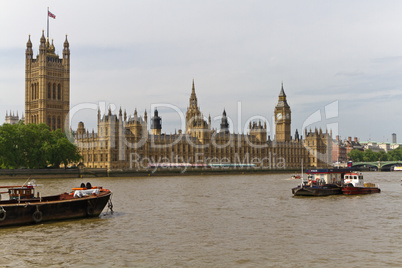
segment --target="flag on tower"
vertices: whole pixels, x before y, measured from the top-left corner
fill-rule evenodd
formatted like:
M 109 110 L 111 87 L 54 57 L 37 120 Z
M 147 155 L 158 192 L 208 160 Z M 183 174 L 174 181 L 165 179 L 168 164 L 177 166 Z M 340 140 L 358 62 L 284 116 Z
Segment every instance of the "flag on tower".
M 54 19 L 56 19 L 56 16 L 52 13 L 49 11 L 48 12 L 48 16 Z

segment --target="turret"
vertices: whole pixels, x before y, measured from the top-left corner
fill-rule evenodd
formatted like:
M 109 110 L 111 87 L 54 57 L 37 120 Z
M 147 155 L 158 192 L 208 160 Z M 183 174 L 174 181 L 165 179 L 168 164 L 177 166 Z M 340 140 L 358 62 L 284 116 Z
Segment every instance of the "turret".
M 267 137 L 266 124 L 262 125 L 261 121 L 259 121 L 257 125 L 257 122 L 249 123 L 250 131 L 250 136 L 253 136 L 258 142 L 263 143 L 265 142 Z
M 40 51 L 45 50 L 46 50 L 46 39 L 44 35 L 44 30 L 42 30 L 42 35 L 40 39 Z
M 229 133 L 229 125 L 228 120 L 226 116 L 226 112 L 224 108 L 224 110 L 222 116 L 220 127 L 220 133 Z
M 69 43 L 67 38 L 67 34 L 66 37 L 64 44 L 63 53 L 63 58 L 64 60 L 68 60 L 69 63 L 70 50 L 69 47 Z
M 32 43 L 30 39 L 30 34 L 29 37 L 27 44 L 26 55 L 27 64 L 29 59 L 30 61 L 33 57 Z
M 154 115 L 151 119 L 151 134 L 154 135 L 161 135 L 161 128 L 162 130 L 161 119 L 162 121 L 161 117 L 158 116 L 158 112 L 155 108 Z

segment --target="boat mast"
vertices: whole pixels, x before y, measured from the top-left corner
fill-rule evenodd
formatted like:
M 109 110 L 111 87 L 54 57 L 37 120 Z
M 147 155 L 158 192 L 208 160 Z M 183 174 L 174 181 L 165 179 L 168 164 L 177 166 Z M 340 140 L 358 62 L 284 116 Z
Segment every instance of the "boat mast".
M 303 157 L 301 160 L 301 184 L 303 187 Z

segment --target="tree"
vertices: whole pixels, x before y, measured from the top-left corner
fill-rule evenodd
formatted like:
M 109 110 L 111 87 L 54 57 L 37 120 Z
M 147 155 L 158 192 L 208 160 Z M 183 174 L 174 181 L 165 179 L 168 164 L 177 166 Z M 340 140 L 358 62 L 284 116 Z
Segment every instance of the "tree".
M 376 153 L 377 162 L 378 161 L 387 161 L 389 157 L 388 158 L 389 154 L 384 151 L 380 151 Z
M 81 160 L 81 156 L 78 149 L 76 145 L 72 144 L 67 138 L 64 133 L 62 133 L 59 129 L 52 132 L 53 136 L 53 141 L 51 144 L 51 149 L 49 163 L 55 167 L 59 167 L 62 162 L 66 168 L 70 162 L 77 162 Z
M 0 167 L 5 168 L 18 168 L 22 167 L 33 168 L 44 168 L 50 165 L 58 168 L 62 162 L 66 166 L 72 162 L 78 162 L 81 158 L 77 146 L 71 143 L 67 138 L 64 133 L 59 130 L 51 131 L 47 125 L 43 124 L 32 124 L 26 125 L 21 123 L 13 125 L 5 124 L 0 127 Z
M 356 149 L 353 149 L 353 150 L 349 152 L 349 158 L 353 161 L 358 162 L 362 162 L 364 157 L 364 152 Z

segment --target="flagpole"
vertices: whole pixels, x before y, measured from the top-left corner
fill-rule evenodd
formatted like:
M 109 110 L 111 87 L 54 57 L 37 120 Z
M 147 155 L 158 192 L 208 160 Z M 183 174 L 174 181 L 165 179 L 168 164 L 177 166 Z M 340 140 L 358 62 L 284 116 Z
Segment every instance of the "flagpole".
M 47 38 L 49 41 L 49 7 L 47 7 Z

